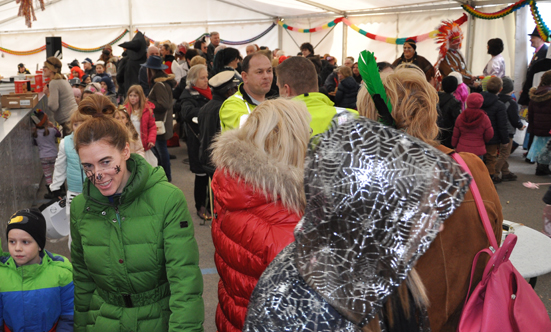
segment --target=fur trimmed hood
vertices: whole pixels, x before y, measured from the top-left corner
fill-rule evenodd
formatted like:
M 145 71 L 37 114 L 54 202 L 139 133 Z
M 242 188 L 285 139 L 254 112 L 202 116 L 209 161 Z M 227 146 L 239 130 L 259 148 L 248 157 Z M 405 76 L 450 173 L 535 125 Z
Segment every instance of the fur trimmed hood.
M 530 89 L 529 94 L 530 100 L 534 101 L 535 102 L 542 102 L 551 99 L 551 87 L 549 86 L 545 86 L 543 87 L 538 87 L 540 88 L 533 87 Z
M 220 135 L 213 144 L 212 161 L 218 169 L 222 169 L 225 173 L 242 181 L 251 186 L 256 190 L 263 191 L 267 198 L 275 201 L 279 198 L 284 206 L 291 211 L 302 214 L 306 203 L 303 183 L 304 171 L 303 169 L 282 163 L 258 148 L 250 142 L 242 140 L 238 137 L 238 130 L 232 130 Z
M 165 77 L 158 77 L 154 79 L 154 82 L 163 82 L 173 80 L 175 80 L 175 75 L 173 74 L 169 74 Z

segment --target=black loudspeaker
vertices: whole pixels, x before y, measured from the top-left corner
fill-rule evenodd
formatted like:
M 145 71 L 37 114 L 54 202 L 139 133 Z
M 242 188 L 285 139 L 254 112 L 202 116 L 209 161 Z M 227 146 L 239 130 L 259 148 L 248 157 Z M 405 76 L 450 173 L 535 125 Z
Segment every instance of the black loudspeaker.
M 46 47 L 47 57 L 53 56 L 57 56 L 61 59 L 62 59 L 62 55 L 61 57 L 55 53 L 62 54 L 62 42 L 61 37 L 46 37 Z

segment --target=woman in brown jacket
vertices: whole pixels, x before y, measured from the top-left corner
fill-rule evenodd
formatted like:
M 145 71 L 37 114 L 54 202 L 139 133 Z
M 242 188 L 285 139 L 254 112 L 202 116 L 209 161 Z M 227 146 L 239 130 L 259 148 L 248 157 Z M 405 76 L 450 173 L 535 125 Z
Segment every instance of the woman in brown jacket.
M 444 223 L 444 228 L 435 239 L 426 253 L 418 260 L 416 268 L 426 288 L 430 303 L 428 309 L 431 331 L 456 331 L 470 281 L 471 266 L 476 253 L 482 249 L 490 247 L 472 193 L 468 191 L 462 204 Z M 421 70 L 399 66 L 393 73 L 383 78 L 385 89 L 393 107 L 391 114 L 395 121 L 397 128 L 432 145 L 437 149 L 447 154 L 451 154 L 455 152 L 435 140 L 439 130 L 436 123 L 438 96 L 436 91 L 426 80 L 425 74 Z M 479 189 L 496 237 L 500 243 L 503 219 L 500 201 L 484 163 L 476 155 L 469 153 L 460 153 L 471 171 Z M 373 102 L 366 89 L 362 88 L 359 93 L 357 103 L 359 114 L 373 120 L 378 120 L 379 116 Z M 479 260 L 473 282 L 473 288 L 479 282 L 488 257 Z
M 145 64 L 140 65 L 147 68 L 147 74 L 150 91 L 148 100 L 154 104 L 155 108 L 153 109 L 156 122 L 164 121 L 164 134 L 157 125 L 157 130 L 158 134 L 156 140 L 155 147 L 157 151 L 159 160 L 159 165 L 163 167 L 169 182 L 171 182 L 171 177 L 170 158 L 167 146 L 167 140 L 173 137 L 173 98 L 172 89 L 177 85 L 173 74 L 167 75 L 164 71 L 167 67 L 159 56 L 150 56 Z

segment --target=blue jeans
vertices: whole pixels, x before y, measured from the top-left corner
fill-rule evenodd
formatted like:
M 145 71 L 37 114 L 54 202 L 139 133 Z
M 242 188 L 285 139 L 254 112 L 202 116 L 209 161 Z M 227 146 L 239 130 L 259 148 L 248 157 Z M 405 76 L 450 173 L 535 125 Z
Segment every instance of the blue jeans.
M 170 158 L 167 146 L 167 141 L 160 136 L 157 136 L 155 146 L 159 155 L 159 166 L 162 166 L 166 174 L 168 180 L 170 183 L 172 179 L 171 176 L 171 171 Z

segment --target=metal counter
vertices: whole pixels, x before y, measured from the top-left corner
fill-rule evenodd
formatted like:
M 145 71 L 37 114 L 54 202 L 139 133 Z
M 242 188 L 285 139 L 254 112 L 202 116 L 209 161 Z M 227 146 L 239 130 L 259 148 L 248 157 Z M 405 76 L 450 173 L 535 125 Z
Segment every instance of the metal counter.
M 32 129 L 30 114 L 34 109 L 39 108 L 49 113 L 47 109 L 47 97 L 41 95 L 38 105 L 33 109 L 16 109 L 10 110 L 12 114 L 8 119 L 0 118 L 0 238 L 2 242 L 2 249 L 7 252 L 6 228 L 7 222 L 10 216 L 19 209 L 31 207 L 35 200 L 43 175 L 38 152 L 38 147 L 33 144 Z

